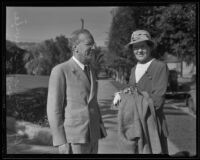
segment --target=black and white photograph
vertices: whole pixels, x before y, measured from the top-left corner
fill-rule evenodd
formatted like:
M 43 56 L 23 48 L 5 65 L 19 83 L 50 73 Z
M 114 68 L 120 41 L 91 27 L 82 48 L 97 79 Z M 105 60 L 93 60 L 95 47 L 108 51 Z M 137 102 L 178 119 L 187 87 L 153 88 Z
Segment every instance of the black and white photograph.
M 129 5 L 99 5 L 69 6 L 65 5 L 57 6 L 5 5 L 5 42 L 3 51 L 5 74 L 5 87 L 3 91 L 5 102 L 2 106 L 5 110 L 5 141 L 3 152 L 7 155 L 29 154 L 50 155 L 55 154 L 63 157 L 67 154 L 114 154 L 127 154 L 131 157 L 146 155 L 157 155 L 165 157 L 199 157 L 197 150 L 198 140 L 197 132 L 198 106 L 196 97 L 197 93 L 197 65 L 198 54 L 199 22 L 197 21 L 199 8 L 199 3 L 195 2 L 173 3 L 141 4 L 134 3 Z

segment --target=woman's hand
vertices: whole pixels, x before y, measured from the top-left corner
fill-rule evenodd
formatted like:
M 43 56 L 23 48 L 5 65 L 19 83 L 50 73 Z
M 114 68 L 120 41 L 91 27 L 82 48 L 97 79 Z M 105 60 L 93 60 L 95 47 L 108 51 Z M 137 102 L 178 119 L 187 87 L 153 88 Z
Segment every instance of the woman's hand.
M 121 99 L 120 92 L 116 92 L 115 95 L 113 102 L 113 105 L 116 106 L 121 102 Z
M 119 105 L 119 104 L 121 101 L 121 97 L 120 93 L 128 94 L 132 94 L 134 91 L 134 87 L 129 87 L 127 88 L 126 88 L 120 91 L 121 92 L 116 92 L 114 97 L 113 104 L 115 106 Z

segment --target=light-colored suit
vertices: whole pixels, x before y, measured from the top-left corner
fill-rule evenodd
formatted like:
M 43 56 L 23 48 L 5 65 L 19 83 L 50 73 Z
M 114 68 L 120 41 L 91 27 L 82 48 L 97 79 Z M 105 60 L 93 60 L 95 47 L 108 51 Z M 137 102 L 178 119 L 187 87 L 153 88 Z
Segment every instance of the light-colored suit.
M 97 100 L 97 83 L 96 79 L 95 74 L 92 68 L 90 70 L 90 74 L 91 84 L 89 81 L 85 73 L 72 58 L 66 62 L 65 62 L 54 67 L 52 70 L 49 81 L 48 97 L 47 104 L 47 113 L 50 126 L 53 136 L 53 145 L 56 146 L 61 145 L 65 143 L 85 143 L 97 141 L 105 136 L 101 134 L 101 128 L 105 130 L 102 120 Z

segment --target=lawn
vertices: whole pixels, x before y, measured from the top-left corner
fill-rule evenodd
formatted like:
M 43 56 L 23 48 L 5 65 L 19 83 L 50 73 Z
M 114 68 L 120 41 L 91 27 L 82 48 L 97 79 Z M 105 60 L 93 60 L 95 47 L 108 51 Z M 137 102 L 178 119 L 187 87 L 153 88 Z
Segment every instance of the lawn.
M 39 88 L 43 87 L 46 88 L 48 87 L 48 84 L 49 76 L 40 76 L 24 75 L 17 74 L 13 75 L 7 75 L 6 78 L 6 94 L 11 94 L 18 93 L 26 91 L 30 89 Z
M 46 113 L 46 105 L 48 88 L 48 84 L 49 76 L 38 76 L 24 75 L 20 75 L 16 74 L 18 75 L 7 75 L 6 78 L 6 115 L 9 116 L 13 117 L 19 120 L 22 120 L 27 121 L 45 126 L 48 126 L 47 118 Z

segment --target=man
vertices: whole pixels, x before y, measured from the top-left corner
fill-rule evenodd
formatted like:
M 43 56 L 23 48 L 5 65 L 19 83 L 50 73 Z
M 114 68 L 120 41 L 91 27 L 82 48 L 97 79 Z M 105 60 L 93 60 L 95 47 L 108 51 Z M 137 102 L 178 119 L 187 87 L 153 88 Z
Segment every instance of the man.
M 90 153 L 94 154 L 98 152 L 98 140 L 106 136 L 105 129 L 102 120 L 97 100 L 97 83 L 96 79 L 95 74 L 92 68 L 89 64 L 92 58 L 92 51 L 95 47 L 95 43 L 93 37 L 89 31 L 85 29 L 80 30 L 76 31 L 72 34 L 71 43 L 72 51 L 73 55 L 72 58 L 65 62 L 54 67 L 52 70 L 49 81 L 49 85 L 47 105 L 47 113 L 50 126 L 53 136 L 53 145 L 58 147 L 59 153 L 64 154 L 86 154 Z M 87 71 L 84 70 L 87 68 Z

